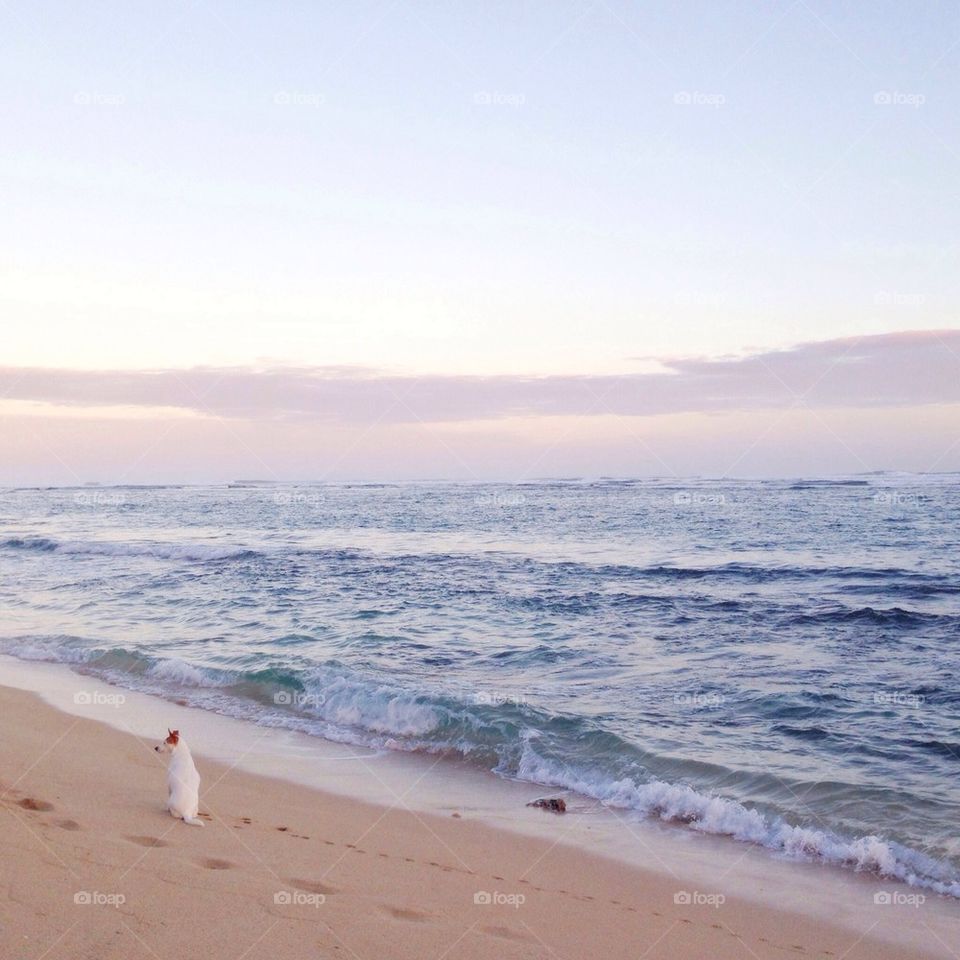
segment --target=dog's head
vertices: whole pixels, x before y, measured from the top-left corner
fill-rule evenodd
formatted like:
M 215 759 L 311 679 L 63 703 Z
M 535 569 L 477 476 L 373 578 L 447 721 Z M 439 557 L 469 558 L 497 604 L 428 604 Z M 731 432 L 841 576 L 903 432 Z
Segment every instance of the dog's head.
M 179 743 L 179 731 L 175 730 L 170 730 L 168 727 L 168 737 L 161 743 L 155 747 L 155 751 L 162 753 L 167 753 L 172 751 Z

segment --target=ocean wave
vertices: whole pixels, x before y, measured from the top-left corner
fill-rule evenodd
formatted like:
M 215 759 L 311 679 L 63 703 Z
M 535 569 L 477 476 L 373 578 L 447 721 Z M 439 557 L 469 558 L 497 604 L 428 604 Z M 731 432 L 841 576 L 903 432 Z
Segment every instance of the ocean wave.
M 912 747 L 931 752 L 949 760 L 960 762 L 960 742 L 949 742 L 931 739 L 925 740 L 912 739 L 906 741 L 906 745 Z
M 731 580 L 749 583 L 764 583 L 795 580 L 818 580 L 825 579 L 874 581 L 881 584 L 893 581 L 902 581 L 917 588 L 942 588 L 945 582 L 941 576 L 923 574 L 909 569 L 892 567 L 824 566 L 780 564 L 761 564 L 736 561 L 721 564 L 696 566 L 661 564 L 642 566 L 619 564 L 602 564 L 596 567 L 585 564 L 567 564 L 572 573 L 579 569 L 617 580 L 626 580 L 640 578 L 691 580 Z M 947 583 L 947 592 L 954 592 L 953 586 Z
M 161 682 L 168 682 L 176 685 L 199 688 L 222 687 L 229 685 L 233 678 L 225 672 L 201 668 L 177 657 L 161 659 L 150 663 L 145 672 L 148 676 Z M 123 652 L 132 657 L 127 651 Z
M 17 638 L 0 643 L 0 652 L 26 661 L 55 662 L 70 664 L 83 664 L 95 653 L 82 638 L 65 635 L 56 635 L 48 637 L 34 637 Z
M 346 566 L 330 571 L 329 576 L 353 576 L 353 565 L 362 564 L 364 573 L 373 575 L 379 562 L 385 574 L 394 574 L 398 565 L 437 568 L 465 565 L 478 571 L 476 578 L 462 577 L 467 593 L 488 581 L 491 562 L 509 573 L 520 563 L 525 574 L 536 568 L 568 578 L 607 581 L 616 592 L 554 590 L 546 594 L 503 595 L 500 602 L 521 612 L 588 615 L 607 603 L 620 607 L 673 607 L 676 598 L 649 594 L 631 595 L 621 588 L 636 581 L 649 581 L 654 588 L 680 581 L 752 585 L 831 580 L 843 581 L 845 591 L 865 593 L 880 591 L 912 596 L 921 602 L 930 596 L 956 594 L 960 588 L 947 577 L 896 567 L 822 566 L 780 563 L 761 564 L 737 561 L 713 565 L 592 563 L 587 561 L 546 561 L 506 551 L 493 558 L 465 553 L 409 553 L 381 544 L 374 550 L 350 546 L 310 545 L 295 541 L 273 540 L 253 546 L 234 543 L 92 540 L 63 541 L 48 536 L 27 534 L 0 539 L 0 550 L 82 557 L 128 557 L 188 563 L 222 563 L 239 560 L 264 560 L 278 564 L 293 558 L 320 561 L 346 561 Z M 888 610 L 871 607 L 839 608 L 803 614 L 790 623 L 866 622 L 910 626 L 934 622 L 937 616 L 895 607 Z M 726 598 L 718 609 L 734 609 L 735 600 Z
M 82 638 L 58 635 L 0 640 L 0 651 L 23 659 L 58 661 L 122 686 L 183 701 L 191 705 L 269 726 L 287 728 L 359 746 L 452 756 L 482 765 L 505 777 L 574 792 L 608 807 L 757 845 L 785 856 L 809 859 L 872 873 L 960 899 L 960 875 L 951 864 L 878 835 L 850 836 L 796 824 L 743 802 L 656 775 L 636 761 L 618 762 L 627 746 L 613 734 L 595 729 L 583 719 L 551 716 L 520 700 L 470 691 L 442 695 L 407 689 L 400 683 L 367 676 L 337 664 L 292 666 L 278 663 L 265 666 L 260 655 L 251 655 L 249 663 L 230 666 L 198 665 L 176 656 L 147 655 L 127 648 L 95 646 Z M 939 751 L 949 745 L 930 742 L 923 747 Z M 797 728 L 799 736 L 811 735 L 812 730 Z
M 863 479 L 844 478 L 844 479 L 823 478 L 821 479 L 808 479 L 796 481 L 787 488 L 796 491 L 796 490 L 811 489 L 818 490 L 828 488 L 861 487 L 865 487 L 870 485 L 870 481 Z
M 792 857 L 819 861 L 896 880 L 952 897 L 960 897 L 960 878 L 949 866 L 918 851 L 874 835 L 849 839 L 825 830 L 793 825 L 777 817 L 770 817 L 735 800 L 703 793 L 687 785 L 654 780 L 640 784 L 630 777 L 612 781 L 603 770 L 588 770 L 539 756 L 530 740 L 524 751 L 517 777 L 534 783 L 571 790 L 599 801 L 607 806 L 637 812 L 644 816 L 684 825 L 701 833 L 725 836 Z
M 915 611 L 899 607 L 879 609 L 868 606 L 859 608 L 852 608 L 840 606 L 831 609 L 798 615 L 790 618 L 790 623 L 797 625 L 862 623 L 883 626 L 910 627 L 924 626 L 940 622 L 954 621 L 956 617 Z
M 193 561 L 207 561 L 246 558 L 261 555 L 258 551 L 240 547 L 193 543 L 189 544 L 117 542 L 113 541 L 79 541 L 65 542 L 43 537 L 27 536 L 23 537 L 10 537 L 0 541 L 0 549 L 31 551 L 69 555 L 148 557 L 163 559 Z

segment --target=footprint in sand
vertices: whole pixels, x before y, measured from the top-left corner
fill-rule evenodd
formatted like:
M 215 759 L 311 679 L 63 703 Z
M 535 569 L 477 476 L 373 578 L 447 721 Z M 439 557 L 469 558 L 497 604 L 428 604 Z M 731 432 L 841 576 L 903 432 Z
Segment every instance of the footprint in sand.
M 214 870 L 226 870 L 234 868 L 234 864 L 226 860 L 215 858 L 206 858 L 199 861 L 200 865 L 207 869 Z
M 393 905 L 383 904 L 380 909 L 395 919 L 420 923 L 430 920 L 429 914 L 410 909 L 392 906 Z
M 50 803 L 29 797 L 22 800 L 18 801 L 18 805 L 22 808 L 28 810 L 42 812 L 52 811 L 55 807 Z
M 169 845 L 167 842 L 159 838 L 145 835 L 132 835 L 123 837 L 129 842 L 144 847 L 165 847 Z
M 290 878 L 286 881 L 296 889 L 310 893 L 326 895 L 331 895 L 338 892 L 338 888 L 321 882 L 307 879 L 294 878 Z
M 82 829 L 79 823 L 71 819 L 66 819 L 57 821 L 56 825 L 60 828 L 67 831 L 79 831 Z

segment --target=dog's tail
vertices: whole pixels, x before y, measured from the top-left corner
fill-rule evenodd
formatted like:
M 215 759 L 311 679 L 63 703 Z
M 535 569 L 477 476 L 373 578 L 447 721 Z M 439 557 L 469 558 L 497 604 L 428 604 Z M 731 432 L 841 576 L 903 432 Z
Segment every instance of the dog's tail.
M 205 826 L 204 821 L 196 817 L 190 817 L 184 816 L 183 820 L 187 824 L 194 826 L 199 826 L 201 827 Z

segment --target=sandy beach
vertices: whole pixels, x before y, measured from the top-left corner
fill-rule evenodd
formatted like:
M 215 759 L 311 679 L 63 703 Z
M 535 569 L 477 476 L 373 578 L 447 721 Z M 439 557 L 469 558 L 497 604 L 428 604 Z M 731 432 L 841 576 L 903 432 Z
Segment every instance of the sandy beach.
M 3 60 L 0 312 L 0 960 L 960 960 L 960 275 L 956 242 L 960 4 L 565 0 L 500 3 L 77 3 L 0 0 Z
M 164 809 L 164 768 L 151 743 L 98 722 L 57 711 L 32 693 L 2 686 L 0 700 L 5 729 L 0 748 L 0 805 L 4 822 L 0 882 L 0 951 L 5 958 L 65 958 L 271 957 L 428 958 L 579 958 L 601 954 L 611 958 L 777 958 L 787 956 L 894 958 L 951 955 L 950 931 L 941 920 L 928 926 L 929 936 L 911 948 L 881 942 L 898 922 L 895 910 L 864 916 L 861 932 L 726 893 L 720 905 L 694 890 L 679 895 L 677 880 L 540 837 L 523 837 L 471 821 L 468 813 L 431 816 L 397 805 L 390 809 L 259 776 L 196 756 L 204 780 L 200 807 L 207 826 L 201 830 L 170 819 Z

